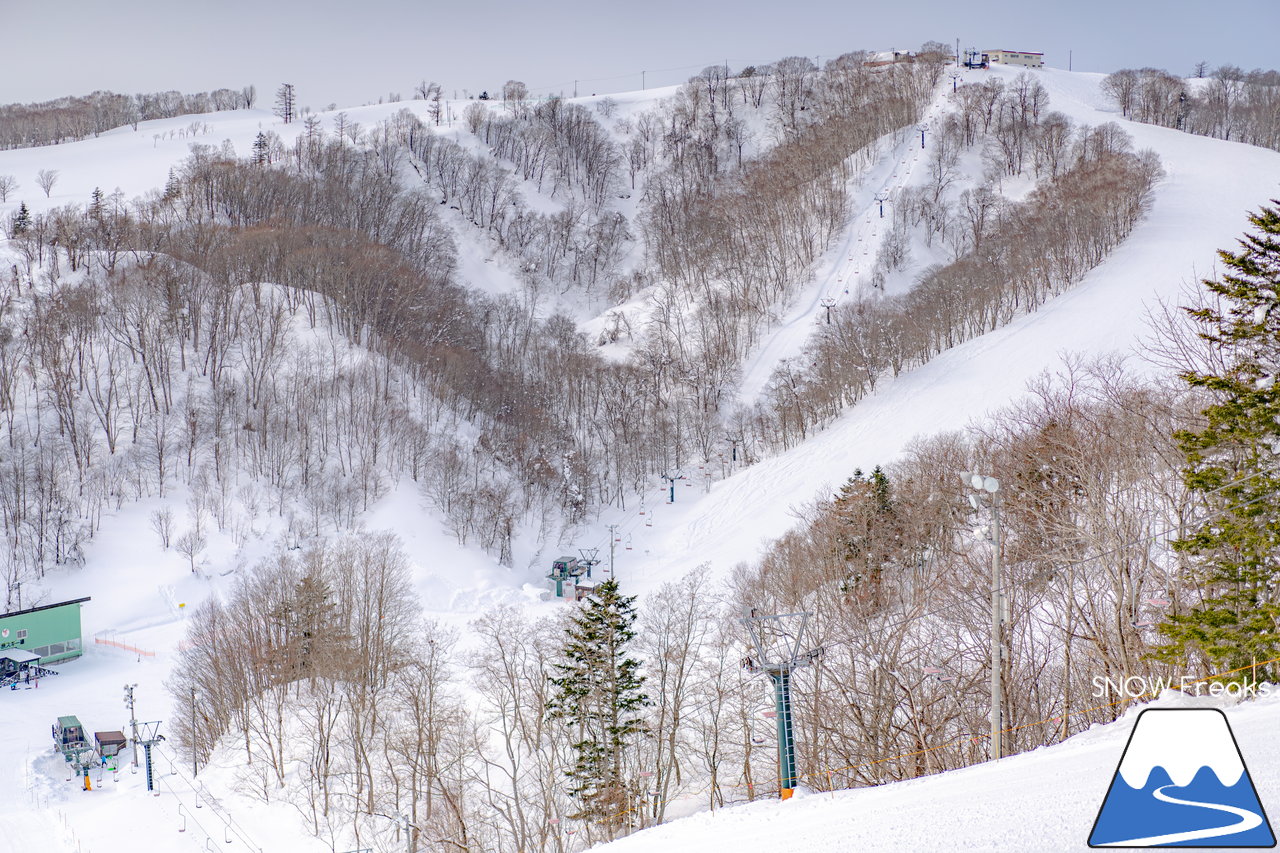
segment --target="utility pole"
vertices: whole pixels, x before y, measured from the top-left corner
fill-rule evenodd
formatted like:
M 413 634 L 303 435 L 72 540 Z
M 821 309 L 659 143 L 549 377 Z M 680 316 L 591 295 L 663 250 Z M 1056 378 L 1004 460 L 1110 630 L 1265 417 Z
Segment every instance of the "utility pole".
M 616 538 L 616 534 L 617 524 L 611 524 L 608 526 L 609 532 L 609 566 L 610 578 L 616 578 L 614 565 Z
M 749 607 L 740 621 L 748 628 L 754 655 L 744 659 L 743 667 L 753 674 L 765 673 L 774 685 L 778 749 L 780 798 L 784 800 L 791 798 L 798 780 L 795 759 L 795 749 L 790 696 L 791 674 L 795 669 L 811 664 L 823 651 L 821 647 L 801 652 L 807 621 L 811 614 L 807 612 L 764 616 Z M 795 626 L 793 631 L 787 626 Z
M 990 756 L 993 761 L 1002 758 L 1002 707 L 1003 625 L 1005 621 L 1006 601 L 1001 581 L 1000 510 L 1001 497 L 999 481 L 994 477 L 968 472 L 960 472 L 961 480 L 974 491 L 969 496 L 970 505 L 976 510 L 981 506 L 983 496 L 989 499 L 992 512 L 991 540 L 993 548 L 991 578 L 991 663 Z

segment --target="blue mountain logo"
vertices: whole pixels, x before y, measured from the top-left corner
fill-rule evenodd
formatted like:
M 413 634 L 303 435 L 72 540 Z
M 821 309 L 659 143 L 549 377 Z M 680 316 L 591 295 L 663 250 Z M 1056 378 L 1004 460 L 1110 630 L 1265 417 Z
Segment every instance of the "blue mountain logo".
M 1218 709 L 1146 709 L 1139 715 L 1099 812 L 1088 842 L 1090 847 L 1173 847 L 1268 848 L 1277 846 L 1275 838 L 1225 715 Z

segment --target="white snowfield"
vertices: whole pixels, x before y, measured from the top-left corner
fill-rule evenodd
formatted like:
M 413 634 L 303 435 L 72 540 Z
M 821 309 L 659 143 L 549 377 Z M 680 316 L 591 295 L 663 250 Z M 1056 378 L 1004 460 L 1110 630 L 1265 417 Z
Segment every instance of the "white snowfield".
M 699 814 L 644 831 L 596 849 L 603 853 L 670 853 L 674 851 L 714 851 L 718 853 L 770 853 L 784 849 L 806 853 L 850 853 L 942 851 L 1001 851 L 1005 853 L 1065 853 L 1088 850 L 1088 839 L 1140 709 L 1134 706 L 1117 723 L 1096 727 L 1055 746 L 985 764 L 900 783 L 832 794 L 801 793 L 789 801 L 768 801 Z M 1273 822 L 1280 811 L 1280 752 L 1274 747 L 1280 714 L 1280 696 L 1272 695 L 1225 711 L 1264 809 Z M 1218 707 L 1217 700 L 1168 694 L 1146 707 Z M 1166 741 L 1163 752 L 1173 759 L 1185 744 Z
M 517 542 L 515 569 L 504 568 L 478 550 L 458 546 L 410 485 L 403 484 L 363 518 L 369 529 L 394 529 L 405 542 L 427 614 L 460 626 L 494 604 L 510 602 L 544 613 L 562 604 L 538 602 L 548 557 L 595 545 L 609 553 L 608 524 L 618 523 L 617 573 L 626 591 L 644 593 L 704 562 L 722 577 L 795 523 L 792 508 L 838 486 L 853 470 L 893 461 L 914 437 L 959 428 L 1021 395 L 1029 378 L 1058 367 L 1062 353 L 1133 352 L 1145 333 L 1145 309 L 1213 272 L 1217 248 L 1230 248 L 1247 226 L 1245 215 L 1280 194 L 1280 153 L 1122 121 L 1097 92 L 1101 76 L 1045 69 L 1036 73 L 1050 92 L 1051 107 L 1086 125 L 1116 120 L 1144 147 L 1156 149 L 1168 174 L 1156 189 L 1151 213 L 1116 252 L 1072 291 L 1005 328 L 970 342 L 889 383 L 802 446 L 716 482 L 691 468 L 677 485 L 674 505 L 656 481 L 645 495 L 645 515 L 629 500 L 627 511 L 607 511 L 573 543 Z M 0 801 L 8 806 L 0 833 L 0 853 L 170 853 L 212 849 L 299 853 L 371 846 L 316 839 L 298 809 L 273 797 L 270 805 L 236 790 L 254 786 L 253 774 L 237 767 L 211 767 L 195 781 L 209 787 L 197 810 L 189 770 L 162 745 L 158 797 L 147 796 L 142 775 L 125 771 L 87 793 L 66 779 L 63 763 L 52 754 L 48 728 L 57 716 L 75 713 L 90 731 L 120 729 L 127 723 L 120 686 L 137 682 L 139 720 L 171 720 L 190 711 L 163 688 L 183 632 L 182 614 L 225 590 L 235 580 L 236 556 L 249 565 L 258 557 L 210 543 L 208 572 L 195 576 L 176 553 L 160 551 L 147 516 L 164 502 L 154 499 L 107 516 L 82 568 L 46 577 L 46 602 L 93 596 L 83 613 L 87 654 L 35 689 L 0 694 Z M 879 788 L 742 806 L 690 817 L 616 843 L 609 851 L 937 850 L 1060 851 L 1082 849 L 1132 724 L 1129 720 L 1082 734 L 1056 747 L 938 776 Z M 23 198 L 34 211 L 69 203 L 86 204 L 94 186 L 131 197 L 161 186 L 192 143 L 216 145 L 229 138 L 243 157 L 261 127 L 290 139 L 298 126 L 283 127 L 263 110 L 166 120 L 68 145 L 0 152 L 0 174 L 14 174 L 22 186 L 0 210 L 6 218 Z M 868 183 L 844 235 L 775 338 L 763 341 L 751 373 L 755 384 L 779 358 L 796 355 L 826 296 L 844 281 L 849 248 L 864 229 L 878 226 Z M 1280 725 L 1280 700 L 1271 697 L 1227 711 L 1263 804 L 1280 814 L 1280 755 L 1273 742 Z M 405 105 L 423 115 L 423 102 L 351 109 L 348 116 L 369 127 Z M 466 275 L 485 275 L 487 255 L 479 244 L 459 246 Z M 92 642 L 98 632 L 119 632 L 117 639 L 157 653 L 150 658 Z M 50 199 L 33 187 L 40 168 L 61 173 Z M 654 94 L 616 97 L 631 108 Z M 168 498 L 181 516 L 184 493 Z M 944 109 L 941 92 L 929 115 Z M 1016 68 L 985 72 L 1013 77 Z

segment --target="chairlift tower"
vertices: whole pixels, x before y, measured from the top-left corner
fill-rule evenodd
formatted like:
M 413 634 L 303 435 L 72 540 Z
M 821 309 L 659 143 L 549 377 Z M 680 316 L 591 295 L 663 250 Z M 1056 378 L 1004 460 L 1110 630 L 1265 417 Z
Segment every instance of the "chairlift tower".
M 794 739 L 790 695 L 791 673 L 796 669 L 810 664 L 823 653 L 820 647 L 801 652 L 810 612 L 772 615 L 761 615 L 753 608 L 747 610 L 740 621 L 746 626 L 750 634 L 753 653 L 743 661 L 743 665 L 751 674 L 762 673 L 769 677 L 774 686 L 776 723 L 777 727 L 780 798 L 785 800 L 791 797 L 797 782 Z
M 828 296 L 821 299 L 819 304 L 826 310 L 825 321 L 827 325 L 831 325 L 831 310 L 836 304 L 837 300 L 833 297 Z
M 579 549 L 580 558 L 579 565 L 585 567 L 585 573 L 589 579 L 592 575 L 592 569 L 602 562 L 598 557 L 599 548 L 587 548 L 583 549 Z
M 159 732 L 160 721 L 138 723 L 142 728 L 144 737 L 140 741 L 144 748 L 147 790 L 154 791 L 154 779 L 152 755 L 152 747 L 165 739 Z
M 685 476 L 677 471 L 673 472 L 661 474 L 661 478 L 669 484 L 669 503 L 675 504 L 675 485 L 676 481 L 686 479 Z
M 890 196 L 889 190 L 887 188 L 874 195 L 874 201 L 879 205 L 879 218 L 884 218 L 884 203 L 889 200 Z

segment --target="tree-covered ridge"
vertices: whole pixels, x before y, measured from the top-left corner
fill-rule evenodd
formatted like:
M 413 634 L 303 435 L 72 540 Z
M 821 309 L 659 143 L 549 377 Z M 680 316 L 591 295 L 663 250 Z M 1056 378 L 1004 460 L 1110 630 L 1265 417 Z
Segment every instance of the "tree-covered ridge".
M 113 128 L 131 125 L 136 131 L 138 122 L 219 111 L 252 108 L 257 98 L 254 86 L 246 86 L 239 90 L 219 89 L 209 92 L 185 94 L 173 90 L 129 96 L 101 90 L 85 96 L 70 96 L 40 103 L 0 105 L 0 149 L 53 145 L 95 136 Z
M 1196 68 L 1196 77 L 1190 81 L 1156 68 L 1124 69 L 1107 76 L 1102 89 L 1115 103 L 1126 118 L 1176 128 L 1183 131 L 1280 150 L 1280 71 L 1257 69 L 1247 72 L 1232 64 L 1219 67 L 1206 77 L 1205 62 Z

